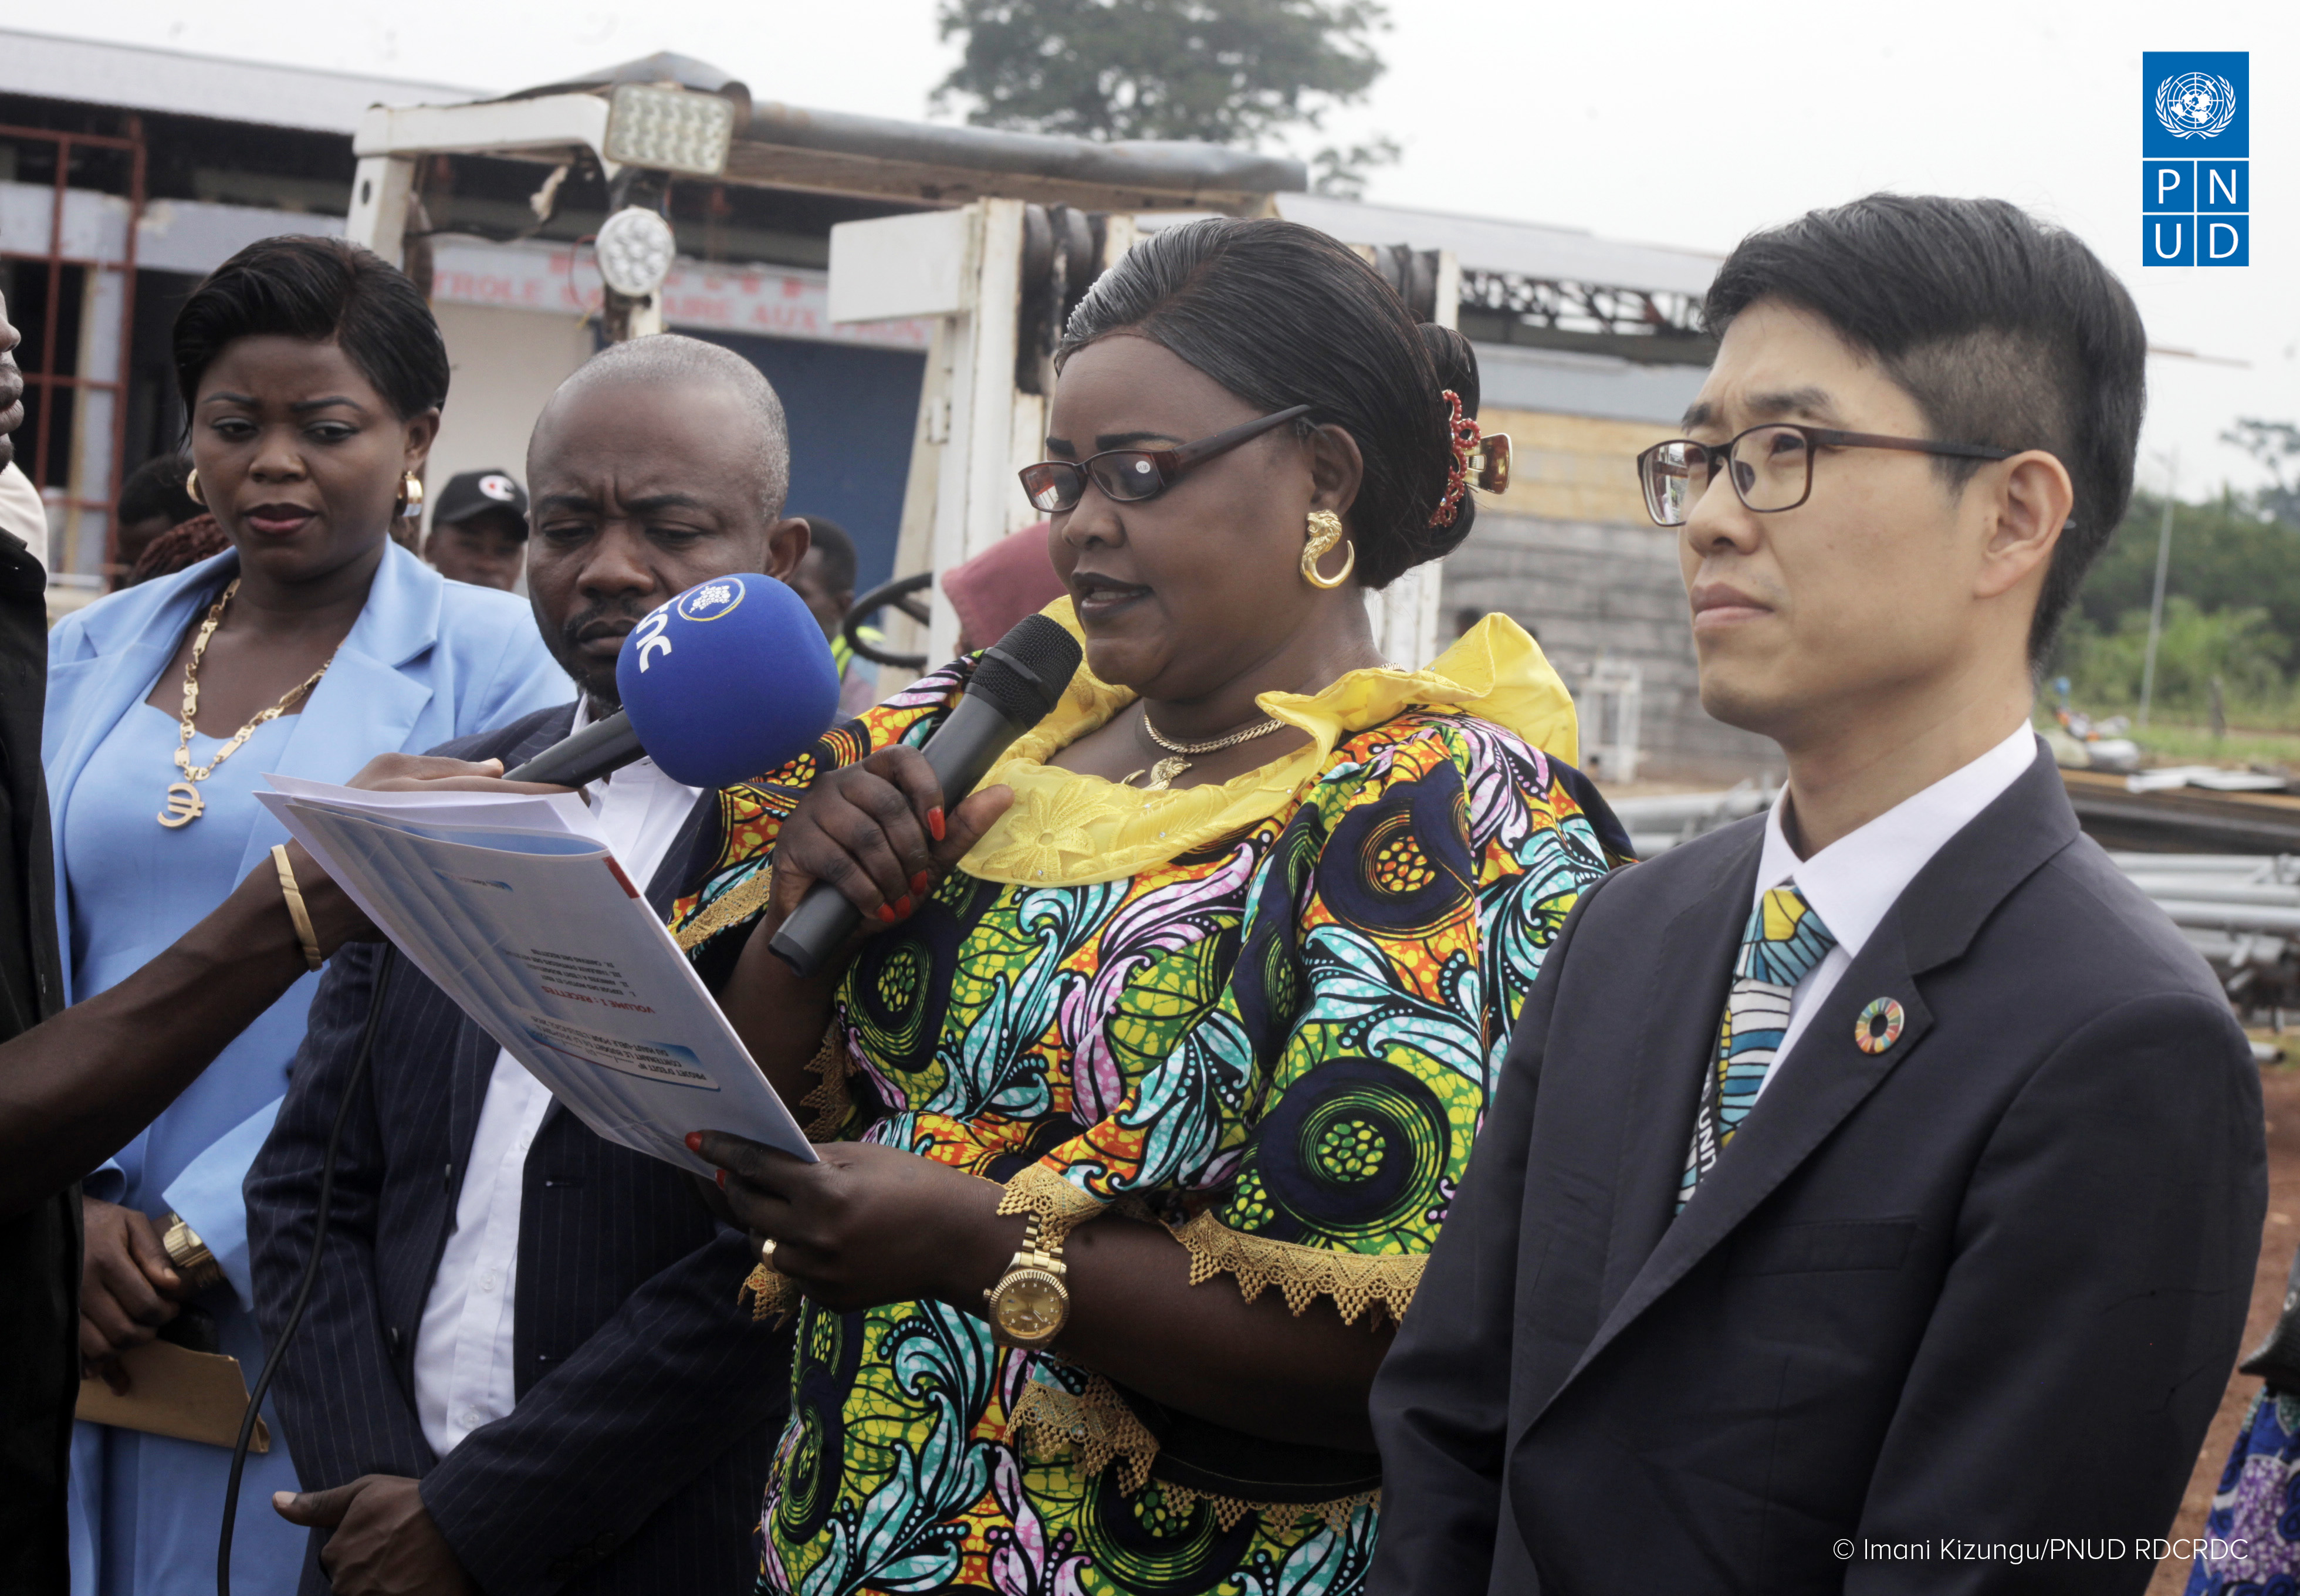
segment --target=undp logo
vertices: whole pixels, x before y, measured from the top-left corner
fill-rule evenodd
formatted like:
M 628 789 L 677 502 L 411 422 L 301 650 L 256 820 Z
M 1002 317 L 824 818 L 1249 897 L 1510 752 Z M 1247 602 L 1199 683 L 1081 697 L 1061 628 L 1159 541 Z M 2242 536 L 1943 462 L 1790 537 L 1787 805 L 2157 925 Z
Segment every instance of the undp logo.
M 730 575 L 698 585 L 677 600 L 676 609 L 680 617 L 692 622 L 707 622 L 721 618 L 739 606 L 745 596 L 745 589 L 740 577 Z
M 2249 264 L 2249 242 L 2248 52 L 2145 53 L 2142 70 L 2143 259 L 2146 266 L 2242 266 Z
M 2152 52 L 2144 54 L 2141 78 L 2143 155 L 2146 157 L 2249 157 L 2249 52 Z

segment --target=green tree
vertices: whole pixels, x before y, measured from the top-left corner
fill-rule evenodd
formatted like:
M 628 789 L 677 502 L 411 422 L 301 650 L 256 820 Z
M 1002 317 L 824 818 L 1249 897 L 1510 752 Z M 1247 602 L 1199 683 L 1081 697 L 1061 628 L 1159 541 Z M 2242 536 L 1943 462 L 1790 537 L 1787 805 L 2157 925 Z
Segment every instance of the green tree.
M 2284 721 L 2296 709 L 2285 672 L 2300 656 L 2300 436 L 2295 423 L 2245 418 L 2222 436 L 2259 460 L 2272 480 L 2254 492 L 2229 491 L 2202 503 L 2174 502 L 2162 632 L 2159 644 L 2154 703 L 2173 710 L 2202 710 L 2215 675 L 2234 705 Z M 2138 698 L 2164 504 L 2162 497 L 2140 492 L 2087 578 L 2058 647 L 2052 673 L 2069 675 L 2079 702 L 2100 708 L 2129 706 Z
M 2254 606 L 2205 610 L 2187 596 L 2172 595 L 2167 598 L 2158 648 L 2153 703 L 2162 708 L 2201 713 L 2208 705 L 2211 681 L 2218 677 L 2230 703 L 2248 707 L 2277 707 L 2285 695 L 2284 664 L 2290 651 L 2288 641 L 2272 628 L 2266 611 Z M 2137 704 L 2144 673 L 2149 612 L 2143 607 L 2124 612 L 2112 631 L 2104 631 L 2084 618 L 2071 624 L 2063 652 L 2079 702 L 2099 708 Z
M 1377 0 L 945 0 L 938 15 L 943 38 L 964 38 L 961 61 L 934 93 L 938 106 L 962 95 L 973 100 L 968 119 L 978 125 L 1103 139 L 1168 138 L 1255 147 L 1295 130 L 1318 130 L 1330 109 L 1360 103 L 1386 67 L 1370 40 L 1389 22 Z M 1329 148 L 1313 156 L 1322 189 L 1351 192 L 1369 167 L 1396 158 L 1396 146 L 1379 138 L 1348 148 Z
M 2300 639 L 2300 529 L 2278 522 L 2248 496 L 2226 495 L 2201 504 L 2175 502 L 2167 593 L 2191 598 L 2202 611 L 2251 607 L 2265 609 L 2272 630 L 2284 638 Z M 2082 614 L 2102 631 L 2114 631 L 2123 614 L 2136 609 L 2146 612 L 2151 601 L 2163 501 L 2161 497 L 2140 493 L 2082 588 L 2079 600 Z
M 2254 418 L 2241 418 L 2231 430 L 2222 433 L 2222 440 L 2246 449 L 2271 474 L 2271 484 L 2259 490 L 2254 501 L 2259 508 L 2300 531 L 2300 426 L 2289 422 L 2274 422 Z

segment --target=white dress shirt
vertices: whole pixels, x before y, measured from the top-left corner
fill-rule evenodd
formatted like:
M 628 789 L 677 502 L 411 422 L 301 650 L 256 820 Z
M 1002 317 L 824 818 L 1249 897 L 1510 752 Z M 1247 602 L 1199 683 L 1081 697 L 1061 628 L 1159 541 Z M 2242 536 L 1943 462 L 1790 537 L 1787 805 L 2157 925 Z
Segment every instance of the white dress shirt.
M 46 506 L 40 493 L 15 464 L 0 465 L 0 529 L 23 539 L 31 554 L 44 564 L 48 556 L 48 528 Z
M 1809 1021 L 1912 879 L 1946 843 L 2013 784 L 2038 756 L 2037 736 L 2025 723 L 1991 750 L 1804 860 L 1786 838 L 1782 821 L 1789 793 L 1785 787 L 1770 812 L 1752 905 L 1753 911 L 1765 891 L 1792 879 L 1837 943 L 1793 990 L 1789 1017 L 1776 1058 L 1785 1061 Z M 1758 1097 L 1779 1071 L 1775 1067 L 1759 1083 Z
M 415 1400 L 421 1430 L 436 1455 L 444 1457 L 473 1430 L 510 1414 L 514 1405 L 513 1316 L 525 1158 L 552 1100 L 551 1093 L 505 1050 L 495 1061 L 455 1209 L 454 1228 L 446 1243 L 421 1319 L 413 1361 Z M 644 758 L 588 789 L 593 817 L 610 850 L 631 881 L 643 886 L 652 881 L 702 790 L 677 783 Z M 578 709 L 573 731 L 589 724 L 588 702 Z

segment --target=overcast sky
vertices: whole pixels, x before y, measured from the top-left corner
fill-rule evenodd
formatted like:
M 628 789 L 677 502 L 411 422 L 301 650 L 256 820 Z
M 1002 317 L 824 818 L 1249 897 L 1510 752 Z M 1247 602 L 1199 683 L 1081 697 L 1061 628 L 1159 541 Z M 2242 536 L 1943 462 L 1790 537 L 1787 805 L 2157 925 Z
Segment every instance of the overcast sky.
M 1385 130 L 1404 145 L 1404 161 L 1379 175 L 1368 196 L 1388 203 L 1535 221 L 1629 239 L 1722 250 L 1749 229 L 1878 188 L 2005 196 L 2078 230 L 2135 292 L 2154 343 L 2249 363 L 2247 369 L 2171 358 L 2154 359 L 2141 480 L 2158 487 L 2177 448 L 2183 497 L 2258 476 L 2218 435 L 2238 414 L 2300 421 L 2300 96 L 2272 92 L 2290 81 L 2300 29 L 2288 1 L 1929 0 L 1925 4 L 1542 5 L 1521 0 L 1390 0 L 1394 26 L 1379 42 L 1391 67 L 1367 104 L 1332 124 L 1343 135 Z M 761 99 L 917 118 L 955 53 L 936 35 L 933 0 L 624 2 L 621 0 L 404 0 L 366 8 L 285 0 L 108 0 L 100 9 L 22 19 L 45 30 L 504 90 L 669 48 L 733 71 Z M 2143 50 L 2251 50 L 2254 207 L 2249 269 L 2142 269 L 2139 208 L 2140 56 Z

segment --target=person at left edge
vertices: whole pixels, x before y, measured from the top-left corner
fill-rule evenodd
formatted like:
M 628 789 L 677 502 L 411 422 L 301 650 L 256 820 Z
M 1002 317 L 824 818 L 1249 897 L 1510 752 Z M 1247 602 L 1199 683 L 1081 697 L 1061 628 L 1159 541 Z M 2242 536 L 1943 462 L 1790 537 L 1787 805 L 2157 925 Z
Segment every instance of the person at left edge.
M 46 648 L 46 572 L 31 547 L 46 544 L 39 497 L 12 463 L 12 433 L 23 420 L 22 380 L 12 356 L 19 337 L 0 296 L 0 1590 L 11 1596 L 54 1596 L 71 1588 L 66 1490 L 74 1407 L 81 1384 L 78 1331 L 82 1174 L 162 1109 L 313 963 L 368 928 L 338 889 L 292 843 L 285 851 L 305 915 L 299 923 L 274 859 L 267 856 L 216 908 L 143 967 L 90 1000 L 65 1009 L 57 948 L 47 794 L 38 751 L 43 721 Z
M 345 1596 L 401 1592 L 671 1596 L 749 1588 L 751 1525 L 787 1403 L 788 1338 L 737 1299 L 751 1250 L 740 1231 L 716 1224 L 680 1170 L 594 1134 L 436 986 L 404 965 L 392 978 L 369 1075 L 346 1121 L 326 1251 L 310 1316 L 282 1366 L 278 1400 L 306 1493 L 279 1509 L 315 1532 L 304 1590 Z M 610 347 L 563 384 L 538 421 L 529 459 L 538 512 L 530 584 L 536 623 L 583 689 L 583 698 L 448 746 L 440 754 L 516 765 L 617 705 L 615 666 L 623 637 L 648 611 L 696 583 L 742 572 L 786 577 L 807 547 L 804 522 L 782 516 L 788 449 L 780 403 L 755 368 L 719 347 L 663 334 Z M 371 1002 L 374 954 L 340 957 L 323 980 L 285 1107 L 247 1181 L 259 1313 L 280 1322 L 308 1265 L 323 1154 Z M 721 862 L 732 797 L 685 787 L 644 759 L 588 789 L 609 848 L 661 915 Z
M 265 772 L 344 782 L 379 752 L 424 749 L 564 699 L 568 683 L 514 598 L 446 581 L 388 539 L 436 433 L 450 372 L 438 326 L 411 281 L 377 256 L 337 240 L 287 237 L 260 241 L 229 260 L 190 294 L 173 328 L 173 355 L 188 415 L 198 492 L 233 547 L 179 573 L 117 593 L 62 621 L 51 635 L 44 759 L 54 808 L 57 911 L 69 999 L 79 1002 L 135 970 L 222 899 L 286 833 L 254 800 Z M 252 1309 L 242 1179 L 275 1114 L 318 977 L 293 986 L 160 1116 L 88 1179 L 80 1346 L 90 1370 L 115 1375 L 113 1355 L 150 1337 L 153 1294 L 213 1317 L 217 1345 L 253 1371 L 265 1350 Z M 72 1552 L 75 1595 L 170 1596 L 210 1591 L 229 1456 L 222 1448 L 121 1428 L 80 1425 L 73 1441 Z M 266 1509 L 269 1492 L 294 1483 L 288 1445 L 248 1459 L 232 1571 L 239 1596 L 290 1591 L 302 1558 L 302 1538 Z

